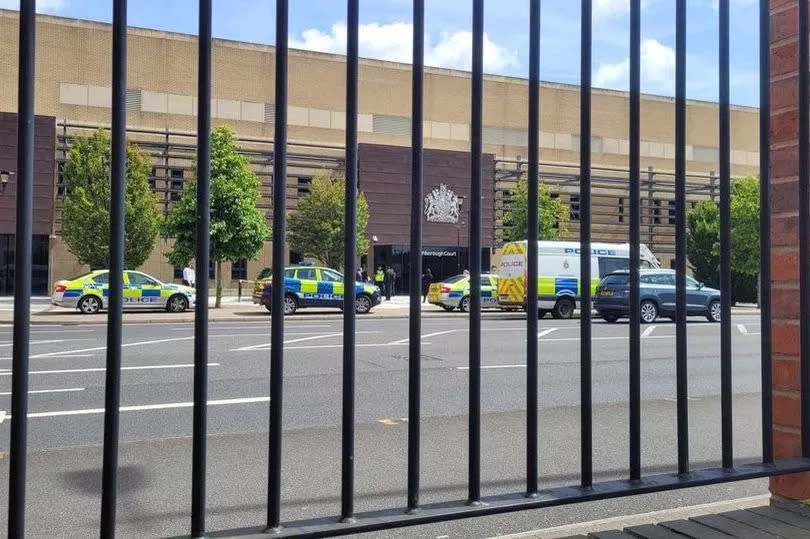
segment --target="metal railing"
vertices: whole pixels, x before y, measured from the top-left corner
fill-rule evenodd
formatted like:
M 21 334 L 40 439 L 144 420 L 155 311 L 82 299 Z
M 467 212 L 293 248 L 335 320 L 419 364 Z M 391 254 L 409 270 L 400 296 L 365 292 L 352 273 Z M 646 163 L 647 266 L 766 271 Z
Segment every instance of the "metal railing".
M 481 305 L 480 301 L 481 187 L 484 0 L 473 0 L 473 56 L 471 116 L 471 297 L 469 324 L 469 382 L 468 499 L 428 506 L 419 503 L 421 388 L 420 308 L 410 310 L 408 467 L 407 498 L 403 508 L 365 513 L 354 512 L 355 326 L 353 298 L 355 207 L 357 191 L 358 0 L 347 0 L 348 30 L 346 118 L 346 289 L 344 314 L 341 512 L 337 518 L 283 523 L 281 498 L 284 338 L 284 317 L 272 316 L 267 518 L 266 527 L 232 531 L 315 537 L 368 531 L 755 478 L 810 470 L 810 281 L 810 181 L 808 101 L 808 4 L 799 1 L 799 56 L 801 276 L 801 362 L 802 458 L 774 460 L 771 413 L 770 226 L 769 191 L 769 1 L 760 0 L 761 167 L 762 313 L 762 461 L 754 464 L 735 464 L 731 441 L 732 409 L 730 318 L 729 121 L 729 0 L 720 0 L 720 171 L 722 310 L 721 335 L 722 468 L 691 469 L 688 451 L 688 419 L 685 276 L 686 262 L 685 88 L 686 0 L 676 0 L 676 171 L 675 175 L 677 287 L 676 339 L 678 472 L 644 476 L 641 469 L 641 365 L 639 305 L 640 175 L 640 0 L 631 0 L 630 37 L 630 179 L 631 308 L 629 366 L 629 454 L 627 479 L 594 483 L 592 464 L 591 352 L 590 287 L 583 287 L 581 330 L 581 476 L 579 484 L 539 490 L 538 413 L 538 341 L 527 338 L 526 490 L 507 495 L 483 496 L 481 490 Z M 20 0 L 18 174 L 15 287 L 8 536 L 15 538 L 24 536 L 30 311 L 34 100 L 35 0 Z M 115 531 L 121 356 L 121 281 L 123 254 L 127 25 L 125 0 L 113 0 L 113 139 L 110 302 L 108 322 L 103 474 L 100 536 L 113 538 Z M 207 282 L 197 283 L 194 349 L 193 457 L 190 536 L 205 536 L 206 497 Z M 276 104 L 273 206 L 273 237 L 273 278 L 281 283 L 284 272 L 287 123 L 288 0 L 276 0 Z M 211 0 L 199 0 L 198 172 L 197 262 L 205 268 L 209 258 L 208 208 L 211 69 Z M 412 279 L 418 278 L 421 258 L 424 0 L 414 0 L 411 247 Z M 580 195 L 582 253 L 588 253 L 591 236 L 590 96 L 591 50 L 591 0 L 582 0 L 582 79 Z M 528 190 L 535 195 L 538 185 L 540 0 L 530 0 L 529 147 Z M 536 310 L 537 257 L 536 243 L 537 196 L 529 196 L 529 312 Z M 283 287 L 273 287 L 272 312 L 282 313 Z M 537 334 L 537 316 L 527 316 L 528 335 Z M 581 281 L 590 281 L 590 263 L 581 264 Z M 411 286 L 411 305 L 417 301 L 418 286 Z

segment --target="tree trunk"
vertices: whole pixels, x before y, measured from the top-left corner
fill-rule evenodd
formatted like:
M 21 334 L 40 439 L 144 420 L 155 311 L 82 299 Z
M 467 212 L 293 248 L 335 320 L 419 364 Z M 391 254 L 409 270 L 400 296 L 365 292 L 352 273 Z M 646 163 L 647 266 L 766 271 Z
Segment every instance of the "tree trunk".
M 215 308 L 221 308 L 222 286 L 222 279 L 221 264 L 221 260 L 217 260 L 215 268 L 216 286 L 216 291 Z

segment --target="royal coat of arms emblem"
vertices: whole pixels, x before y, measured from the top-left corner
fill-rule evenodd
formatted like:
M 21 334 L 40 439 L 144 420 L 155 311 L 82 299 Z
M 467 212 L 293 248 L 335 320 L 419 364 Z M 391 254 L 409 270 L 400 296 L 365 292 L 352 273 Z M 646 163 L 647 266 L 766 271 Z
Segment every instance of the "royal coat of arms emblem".
M 459 220 L 459 216 L 461 200 L 455 193 L 444 184 L 440 184 L 439 188 L 434 188 L 425 198 L 425 217 L 428 222 L 447 223 L 456 224 Z

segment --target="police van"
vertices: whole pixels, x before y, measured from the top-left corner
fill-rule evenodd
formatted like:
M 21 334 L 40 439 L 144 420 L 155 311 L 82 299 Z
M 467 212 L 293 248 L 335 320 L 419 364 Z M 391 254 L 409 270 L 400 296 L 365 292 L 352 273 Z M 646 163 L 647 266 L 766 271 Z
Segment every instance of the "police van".
M 561 319 L 571 318 L 574 312 L 579 307 L 580 291 L 580 270 L 581 252 L 579 242 L 553 241 L 538 241 L 538 313 L 541 317 L 550 312 L 554 318 Z M 503 308 L 525 308 L 527 292 L 526 278 L 528 270 L 527 263 L 527 241 L 509 242 L 503 247 L 499 265 L 498 302 Z M 626 244 L 601 243 L 593 242 L 591 246 L 591 295 L 603 276 L 617 270 L 627 270 L 629 266 L 630 246 Z M 660 263 L 649 249 L 643 243 L 640 247 L 640 268 L 660 268 Z

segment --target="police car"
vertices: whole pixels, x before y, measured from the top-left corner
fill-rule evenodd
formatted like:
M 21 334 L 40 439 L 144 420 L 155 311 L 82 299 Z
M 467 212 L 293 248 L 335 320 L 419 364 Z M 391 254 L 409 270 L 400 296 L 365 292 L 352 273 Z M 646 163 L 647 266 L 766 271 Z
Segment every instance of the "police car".
M 463 312 L 469 312 L 470 290 L 470 275 L 463 274 L 454 276 L 437 283 L 433 283 L 429 286 L 427 299 L 429 303 L 440 306 L 449 312 L 457 308 Z M 499 307 L 497 294 L 498 276 L 491 274 L 481 274 L 481 307 L 486 308 Z
M 284 297 L 284 315 L 294 314 L 299 308 L 312 307 L 328 307 L 343 308 L 344 291 L 343 274 L 330 268 L 300 265 L 285 268 Z M 356 313 L 365 314 L 381 302 L 381 293 L 379 287 L 369 284 L 356 282 Z M 272 278 L 257 281 L 254 290 L 253 301 L 265 306 L 267 310 L 271 310 L 271 292 Z
M 163 283 L 148 275 L 135 271 L 123 271 L 123 308 L 128 309 L 150 309 L 161 308 L 174 313 L 184 312 L 195 303 L 195 290 L 188 286 Z M 109 270 L 96 270 L 76 278 L 56 282 L 51 303 L 60 307 L 75 308 L 85 314 L 95 314 L 107 308 L 109 292 Z

